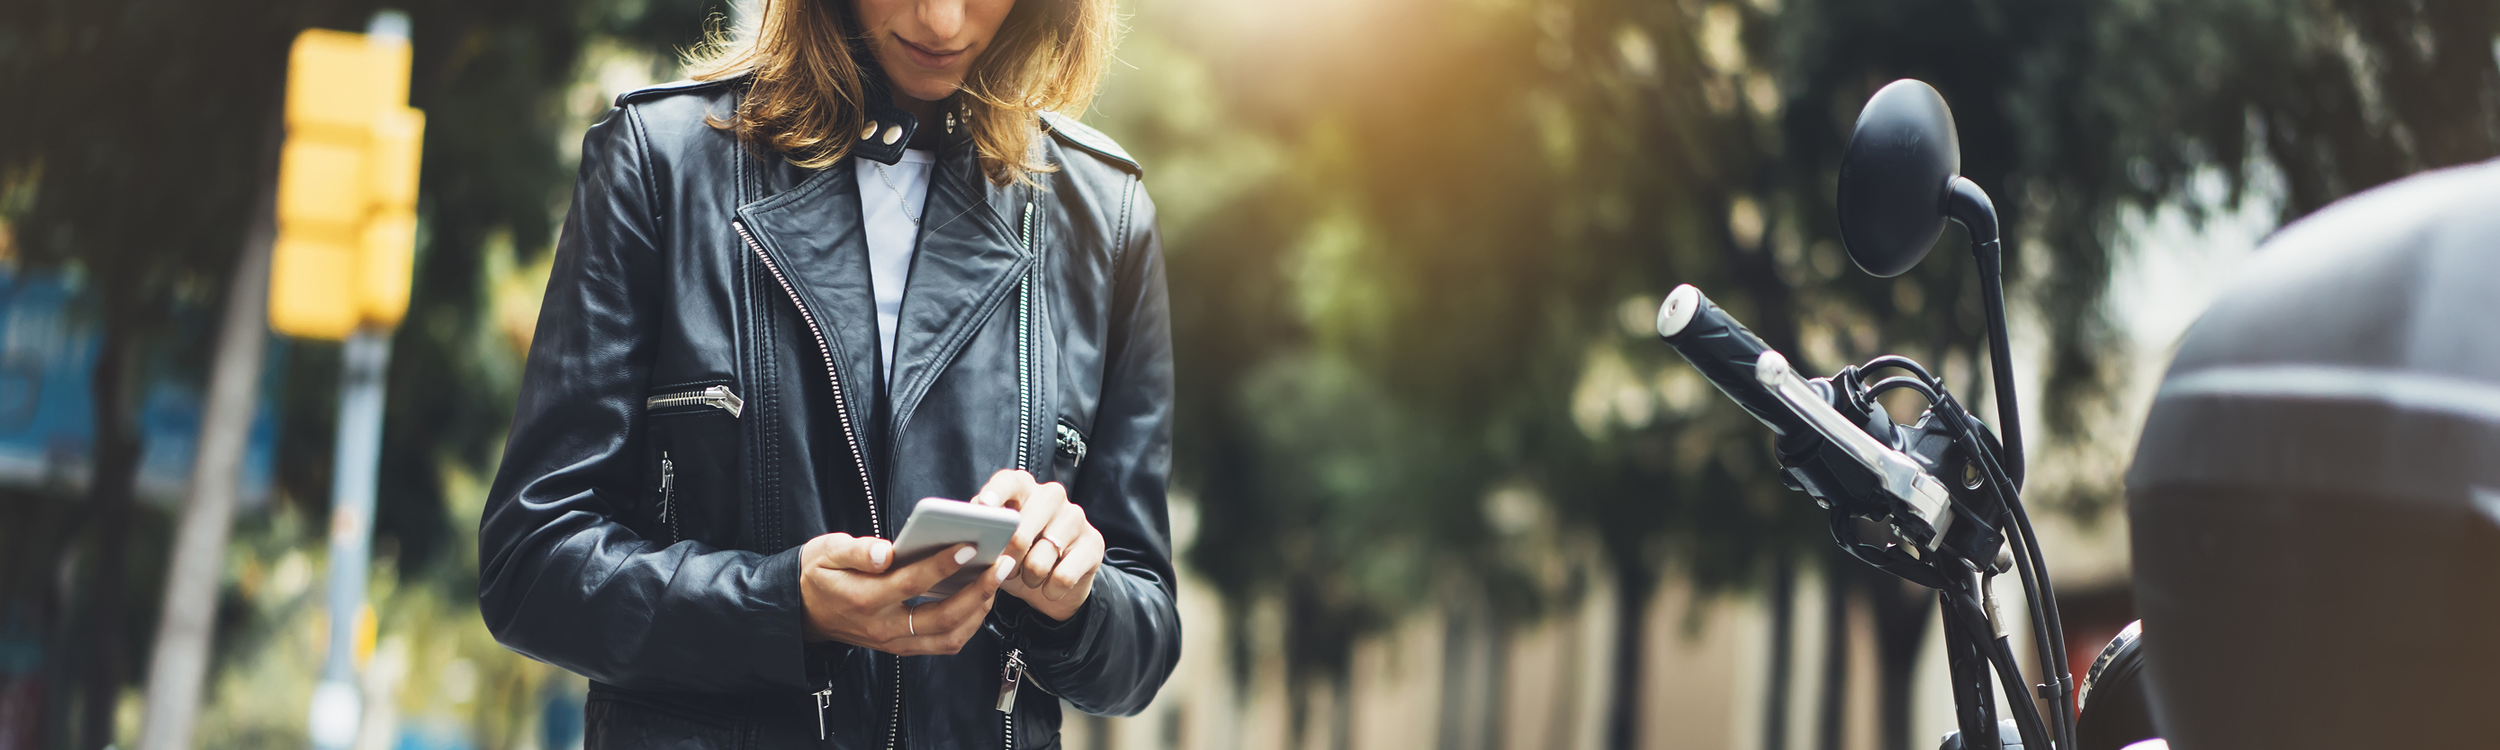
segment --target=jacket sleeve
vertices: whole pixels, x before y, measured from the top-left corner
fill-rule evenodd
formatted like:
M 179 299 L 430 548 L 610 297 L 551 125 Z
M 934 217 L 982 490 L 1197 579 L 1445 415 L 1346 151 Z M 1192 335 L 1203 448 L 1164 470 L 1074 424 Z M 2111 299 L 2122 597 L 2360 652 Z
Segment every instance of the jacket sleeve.
M 1131 227 L 1118 239 L 1123 251 L 1114 256 L 1114 281 L 1101 396 L 1088 451 L 1070 491 L 1106 540 L 1107 555 L 1086 603 L 1064 624 L 1027 609 L 1019 630 L 1030 671 L 1042 685 L 1084 712 L 1099 715 L 1132 715 L 1144 710 L 1176 666 L 1181 648 L 1181 626 L 1175 605 L 1175 579 L 1165 496 L 1170 473 L 1174 388 L 1168 301 L 1161 245 L 1150 199 L 1132 182 Z
M 519 653 L 621 688 L 661 691 L 730 692 L 805 688 L 797 549 L 775 555 L 715 550 L 690 541 L 668 546 L 639 536 L 620 521 L 636 508 L 644 482 L 639 460 L 643 398 L 664 299 L 656 205 L 636 111 L 614 108 L 586 134 L 573 201 L 564 222 L 504 453 L 479 528 L 480 609 L 497 641 Z

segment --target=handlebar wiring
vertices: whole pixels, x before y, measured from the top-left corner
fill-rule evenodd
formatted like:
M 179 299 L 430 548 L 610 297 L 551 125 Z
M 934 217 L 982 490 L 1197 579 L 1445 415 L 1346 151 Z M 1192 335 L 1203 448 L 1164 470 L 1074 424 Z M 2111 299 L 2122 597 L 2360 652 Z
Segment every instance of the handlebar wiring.
M 1987 477 L 1991 492 L 2015 519 L 2015 533 L 2007 535 L 2021 548 L 2015 559 L 2030 611 L 2036 646 L 2045 662 L 2041 668 L 2054 695 L 2046 696 L 2056 707 L 2054 726 L 2059 748 L 2074 748 L 2073 688 L 2067 660 L 2062 623 L 2056 608 L 2053 586 L 2045 573 L 2045 561 L 2038 548 L 2037 535 L 2019 496 L 1994 449 L 1980 440 L 1967 419 L 1949 419 L 1959 440 L 1969 447 Z M 1915 361 L 1898 355 L 1881 355 L 1859 366 L 1859 370 L 1898 369 L 1912 374 L 1884 379 L 1867 387 L 1868 398 L 1896 389 L 1913 389 L 1948 415 L 1969 414 L 1942 383 Z
M 2072 690 L 2061 619 L 2056 606 L 2053 585 L 2045 573 L 2045 561 L 2040 552 L 2036 534 L 2018 490 L 2013 489 L 1995 450 L 1972 434 L 1973 430 L 1967 419 L 1952 421 L 1963 442 L 1971 447 L 1988 479 L 1991 491 L 2014 517 L 2016 533 L 2007 536 L 2017 540 L 2021 550 L 2015 557 L 2026 595 L 2026 602 L 2035 614 L 2031 618 L 2038 649 L 2047 662 L 2042 665 L 2043 677 L 2050 678 L 2051 701 L 2058 709 L 2054 714 L 2060 748 L 2074 748 L 2074 715 L 2071 703 Z M 1939 383 L 1938 390 L 1948 413 L 1968 414 Z

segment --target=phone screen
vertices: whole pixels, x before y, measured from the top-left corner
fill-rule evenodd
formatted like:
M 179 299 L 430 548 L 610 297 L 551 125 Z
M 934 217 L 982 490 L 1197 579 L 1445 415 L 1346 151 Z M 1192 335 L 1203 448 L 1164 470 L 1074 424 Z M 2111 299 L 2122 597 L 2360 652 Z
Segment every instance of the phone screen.
M 968 543 L 975 545 L 976 555 L 965 567 L 930 589 L 924 596 L 941 597 L 950 595 L 972 582 L 989 569 L 988 562 L 1004 552 L 1020 521 L 1020 515 L 1014 510 L 983 506 L 961 501 L 933 497 L 920 500 L 895 540 L 895 568 L 912 564 L 956 545 Z

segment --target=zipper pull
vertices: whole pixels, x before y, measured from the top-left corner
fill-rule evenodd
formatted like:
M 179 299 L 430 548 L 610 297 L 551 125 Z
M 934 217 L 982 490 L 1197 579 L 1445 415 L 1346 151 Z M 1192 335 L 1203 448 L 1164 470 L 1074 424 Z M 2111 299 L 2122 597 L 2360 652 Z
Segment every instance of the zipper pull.
M 662 521 L 668 525 L 671 537 L 670 544 L 676 543 L 678 534 L 675 511 L 673 500 L 674 469 L 672 460 L 668 451 L 663 450 L 660 460 L 660 490 L 662 494 L 662 500 L 659 511 Z
M 1058 423 L 1056 427 L 1056 442 L 1059 452 L 1070 457 L 1072 469 L 1081 465 L 1087 454 L 1088 448 L 1081 434 L 1074 428 L 1064 423 Z
M 741 416 L 744 403 L 740 397 L 726 385 L 712 385 L 703 390 L 704 404 L 725 410 L 734 418 Z
M 1026 670 L 1026 665 L 1021 656 L 1021 648 L 1010 650 L 1003 670 L 999 696 L 996 706 L 998 711 L 1012 714 L 1020 684 Z
M 817 715 L 819 726 L 819 736 L 820 742 L 829 739 L 826 714 L 830 705 L 831 688 L 830 681 L 825 689 L 812 693 L 816 699 Z

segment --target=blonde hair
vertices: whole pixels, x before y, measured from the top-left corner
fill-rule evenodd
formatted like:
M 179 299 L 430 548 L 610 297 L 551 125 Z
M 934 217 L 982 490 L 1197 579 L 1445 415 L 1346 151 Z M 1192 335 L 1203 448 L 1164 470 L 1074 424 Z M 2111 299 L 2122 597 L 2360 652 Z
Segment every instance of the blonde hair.
M 757 0 L 757 21 L 745 35 L 716 30 L 706 44 L 689 52 L 687 64 L 696 80 L 717 80 L 749 75 L 753 78 L 735 113 L 710 124 L 736 133 L 741 141 L 782 153 L 792 164 L 811 169 L 825 168 L 842 158 L 866 123 L 864 74 L 873 58 L 849 0 Z M 957 94 L 985 175 L 997 184 L 1031 183 L 1030 174 L 1053 168 L 1034 159 L 1034 142 L 1041 136 L 1036 114 L 1045 109 L 1077 116 L 1091 102 L 1119 31 L 1112 0 L 1018 0 L 989 46 L 980 55 Z

